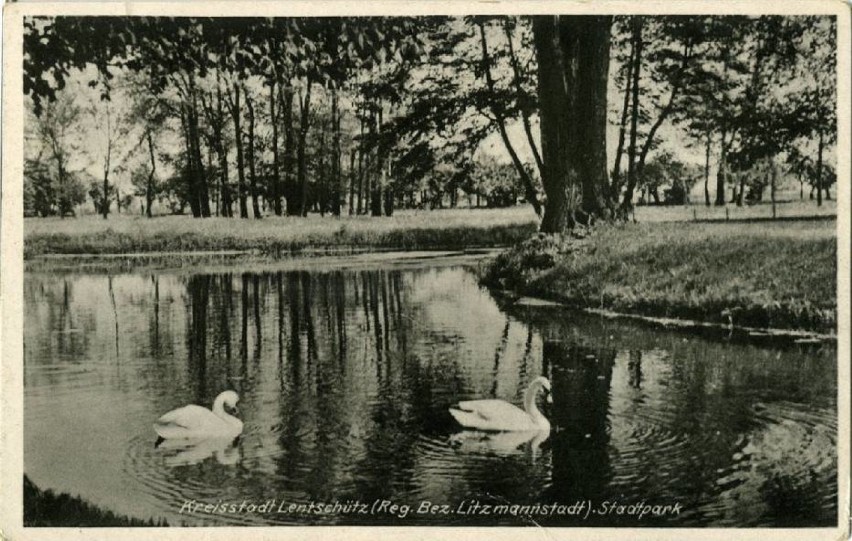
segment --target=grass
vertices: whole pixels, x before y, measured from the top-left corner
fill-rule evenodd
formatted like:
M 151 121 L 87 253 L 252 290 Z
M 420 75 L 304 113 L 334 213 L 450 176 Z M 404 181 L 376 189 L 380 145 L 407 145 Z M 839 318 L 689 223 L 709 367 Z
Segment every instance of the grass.
M 765 201 L 759 204 L 738 207 L 732 204 L 724 207 L 704 206 L 702 197 L 690 205 L 680 206 L 637 206 L 635 210 L 636 220 L 641 223 L 658 222 L 687 221 L 767 220 L 772 218 L 772 206 L 770 202 Z M 788 197 L 792 194 L 787 194 L 787 199 L 783 201 L 778 201 L 776 207 L 776 217 L 782 219 L 836 216 L 836 202 L 832 200 L 824 201 L 822 206 L 817 206 L 815 201 L 792 199 Z
M 736 326 L 794 329 L 832 333 L 836 332 L 836 254 L 835 221 L 826 219 L 764 222 L 626 224 L 597 228 L 584 238 L 535 237 L 498 256 L 483 272 L 483 282 L 491 286 L 560 301 L 587 308 L 598 308 L 626 313 L 727 323 L 729 312 Z
M 72 496 L 65 493 L 57 494 L 50 490 L 42 490 L 35 486 L 25 474 L 24 479 L 24 525 L 28 527 L 138 527 L 169 526 L 164 520 L 155 521 L 149 520 L 145 521 L 120 515 L 99 508 L 77 497 Z
M 257 251 L 269 254 L 291 253 L 314 250 L 325 251 L 454 249 L 461 248 L 507 246 L 529 237 L 536 229 L 535 214 L 525 206 L 509 209 L 402 211 L 389 218 L 349 217 L 268 217 L 261 220 L 246 220 L 219 218 L 195 219 L 184 216 L 166 216 L 149 219 L 139 216 L 112 216 L 107 220 L 94 216 L 75 218 L 29 218 L 25 220 L 24 258 L 48 254 L 122 254 L 152 252 L 223 251 Z
M 636 207 L 636 219 L 641 223 L 598 228 L 585 239 L 531 239 L 536 229 L 536 217 L 528 206 L 505 209 L 400 211 L 390 218 L 348 217 L 269 217 L 259 221 L 217 218 L 111 216 L 107 221 L 95 216 L 67 219 L 25 219 L 25 258 L 50 254 L 81 255 L 140 254 L 219 252 L 221 257 L 244 260 L 246 251 L 267 255 L 398 250 L 425 250 L 517 246 L 497 258 L 482 276 L 486 284 L 578 305 L 636 314 L 726 323 L 730 316 L 736 325 L 834 332 L 836 324 L 836 253 L 834 201 L 819 208 L 812 202 L 788 201 L 777 205 L 778 220 L 770 222 L 771 205 L 719 208 L 698 205 L 674 207 Z M 139 258 L 123 258 L 129 266 L 141 265 Z
M 196 219 L 186 216 L 161 216 L 150 219 L 136 215 L 112 215 L 106 220 L 94 215 L 71 218 L 27 218 L 24 222 L 25 235 L 24 258 L 50 254 L 121 254 L 167 252 L 198 252 L 251 251 L 274 255 L 304 252 L 337 252 L 477 248 L 510 246 L 527 238 L 536 230 L 536 218 L 529 205 L 506 209 L 450 209 L 430 211 L 403 210 L 390 217 L 343 216 L 339 219 L 314 215 L 307 217 L 267 217 L 261 220 L 248 220 L 217 218 Z M 666 207 L 642 206 L 636 208 L 636 220 L 642 223 L 680 221 L 763 219 L 771 216 L 771 205 L 764 204 L 751 207 L 729 207 L 726 214 L 725 208 L 699 205 Z M 777 205 L 778 217 L 833 215 L 837 209 L 832 201 L 819 208 L 811 201 L 790 201 Z

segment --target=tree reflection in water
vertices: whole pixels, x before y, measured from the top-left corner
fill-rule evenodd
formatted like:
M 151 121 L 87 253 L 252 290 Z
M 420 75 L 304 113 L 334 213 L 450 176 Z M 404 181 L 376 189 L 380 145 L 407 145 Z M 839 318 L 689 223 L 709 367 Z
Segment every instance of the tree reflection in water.
M 835 350 L 793 346 L 759 347 L 612 321 L 555 308 L 526 308 L 498 303 L 462 268 L 409 270 L 352 270 L 198 274 L 28 276 L 26 281 L 25 372 L 25 467 L 35 480 L 52 487 L 114 502 L 117 512 L 133 513 L 139 502 L 157 502 L 150 514 L 169 513 L 164 493 L 193 498 L 278 498 L 293 502 L 376 498 L 416 504 L 419 500 L 453 504 L 473 499 L 486 503 L 681 501 L 687 508 L 677 524 L 830 524 L 836 515 L 836 381 Z M 163 412 L 186 403 L 209 404 L 223 388 L 238 391 L 245 432 L 234 448 L 153 449 L 150 422 Z M 554 403 L 541 405 L 555 428 L 545 442 L 517 434 L 483 435 L 460 429 L 446 409 L 460 400 L 493 397 L 519 404 L 528 382 L 540 375 L 551 378 Z M 252 521 L 292 522 L 526 524 L 525 519 L 473 516 L 431 517 L 285 516 L 193 519 L 205 523 Z M 633 518 L 610 515 L 581 520 L 574 517 L 538 518 L 540 524 L 637 525 Z M 647 519 L 640 525 L 672 525 L 664 520 Z

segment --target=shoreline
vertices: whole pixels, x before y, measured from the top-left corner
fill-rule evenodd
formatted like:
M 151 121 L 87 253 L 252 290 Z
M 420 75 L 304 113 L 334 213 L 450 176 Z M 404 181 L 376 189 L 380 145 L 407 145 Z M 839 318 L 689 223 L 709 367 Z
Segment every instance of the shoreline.
M 40 256 L 25 261 L 25 272 L 35 274 L 42 273 L 73 274 L 82 272 L 99 274 L 157 272 L 196 273 L 200 272 L 215 274 L 232 272 L 250 265 L 253 272 L 270 272 L 315 270 L 330 271 L 356 269 L 365 270 L 384 268 L 402 269 L 421 266 L 425 263 L 430 266 L 465 265 L 475 265 L 496 256 L 506 246 L 447 250 L 371 250 L 297 253 L 275 257 L 258 252 L 203 252 L 138 254 L 128 257 L 121 254 L 92 254 L 81 256 L 72 254 Z
M 466 227 L 437 223 L 423 228 L 422 216 L 414 216 L 419 226 L 411 229 L 412 223 L 377 222 L 381 230 L 346 231 L 346 223 L 323 229 L 325 222 L 309 222 L 312 234 L 289 230 L 274 238 L 263 236 L 275 223 L 250 224 L 253 229 L 237 240 L 250 246 L 236 249 L 234 238 L 222 240 L 210 231 L 203 232 L 203 242 L 175 250 L 154 250 L 160 240 L 184 242 L 179 230 L 164 238 L 163 232 L 115 233 L 126 250 L 113 250 L 115 242 L 88 245 L 92 232 L 80 231 L 74 243 L 53 245 L 66 248 L 61 254 L 26 240 L 25 272 L 131 272 L 161 270 L 229 272 L 238 264 L 259 271 L 312 270 L 327 268 L 373 268 L 392 264 L 396 268 L 438 259 L 459 257 L 466 263 L 481 263 L 477 273 L 482 284 L 492 289 L 513 291 L 518 296 L 536 297 L 585 310 L 658 320 L 665 326 L 673 321 L 700 322 L 725 328 L 776 329 L 827 336 L 836 336 L 836 222 L 825 217 L 769 222 L 665 222 L 606 225 L 573 236 L 555 237 L 534 235 L 534 223 L 505 223 L 506 215 L 494 215 L 505 222 Z M 370 228 L 371 221 L 353 220 L 348 223 Z M 111 228 L 93 235 L 112 237 Z M 197 227 L 200 222 L 183 222 L 184 227 Z M 133 240 L 123 245 L 122 235 Z M 130 221 L 123 225 L 136 227 L 138 223 Z M 364 243 L 353 241 L 366 235 Z
M 70 219 L 62 221 L 54 219 L 31 219 L 25 222 L 24 260 L 46 255 L 137 254 L 207 252 L 255 252 L 276 257 L 306 253 L 315 253 L 393 250 L 403 251 L 422 250 L 457 250 L 476 247 L 487 248 L 513 245 L 536 233 L 537 222 L 531 210 L 524 208 L 469 211 L 441 211 L 376 218 L 363 217 L 319 218 L 268 217 L 261 220 L 236 220 L 228 218 L 193 219 L 179 216 L 162 217 L 151 219 L 125 216 L 103 221 L 91 218 Z
M 50 489 L 44 490 L 38 487 L 24 473 L 23 480 L 23 525 L 27 527 L 164 527 L 170 526 L 166 520 L 152 518 L 145 520 L 118 514 L 89 502 L 78 496 L 73 496 L 67 493 L 57 493 Z
M 518 296 L 533 297 L 583 310 L 668 323 L 690 321 L 725 328 L 750 329 L 759 333 L 774 329 L 823 336 L 837 336 L 836 275 L 836 241 L 833 222 L 813 220 L 794 224 L 777 222 L 765 231 L 745 224 L 715 225 L 696 223 L 603 226 L 578 237 L 534 237 L 502 253 L 480 272 L 480 282 L 493 289 L 507 290 Z

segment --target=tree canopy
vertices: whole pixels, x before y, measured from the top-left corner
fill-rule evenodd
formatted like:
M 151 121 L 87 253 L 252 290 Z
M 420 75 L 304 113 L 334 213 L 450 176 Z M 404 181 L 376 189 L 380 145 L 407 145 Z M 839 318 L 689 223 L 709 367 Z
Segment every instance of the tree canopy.
M 647 168 L 675 152 L 688 161 L 705 164 L 705 198 L 710 202 L 709 173 L 713 156 L 717 172 L 715 203 L 741 202 L 753 176 L 739 174 L 776 157 L 789 164 L 789 171 L 815 186 L 820 203 L 830 184 L 836 131 L 835 21 L 831 16 L 551 16 L 223 18 L 207 17 L 27 17 L 24 22 L 24 88 L 32 107 L 27 177 L 39 214 L 71 211 L 79 191 L 58 198 L 73 175 L 62 157 L 74 152 L 55 137 L 57 106 L 82 107 L 80 81 L 101 102 L 99 122 L 105 135 L 97 189 L 89 192 L 106 218 L 111 198 L 119 206 L 119 184 L 140 199 L 147 215 L 163 199 L 173 211 L 188 208 L 194 216 L 235 216 L 260 218 L 266 214 L 349 213 L 391 214 L 395 206 L 455 206 L 460 191 L 487 205 L 526 202 L 542 217 L 542 230 L 553 232 L 596 221 L 622 218 L 657 174 Z M 79 114 L 58 122 L 72 131 Z M 130 141 L 129 150 L 116 145 L 119 139 Z M 481 178 L 490 170 L 499 181 Z

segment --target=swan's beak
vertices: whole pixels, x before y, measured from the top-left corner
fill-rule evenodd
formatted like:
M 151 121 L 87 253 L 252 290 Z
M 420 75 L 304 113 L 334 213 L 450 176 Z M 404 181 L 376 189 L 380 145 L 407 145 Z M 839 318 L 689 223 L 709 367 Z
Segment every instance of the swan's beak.
M 548 404 L 552 404 L 553 402 L 553 400 L 552 393 L 548 392 L 546 396 L 546 401 Z

